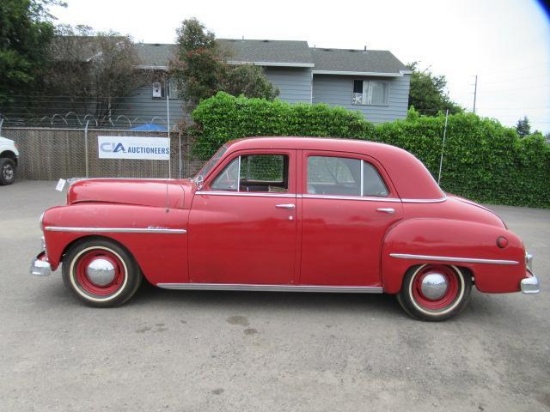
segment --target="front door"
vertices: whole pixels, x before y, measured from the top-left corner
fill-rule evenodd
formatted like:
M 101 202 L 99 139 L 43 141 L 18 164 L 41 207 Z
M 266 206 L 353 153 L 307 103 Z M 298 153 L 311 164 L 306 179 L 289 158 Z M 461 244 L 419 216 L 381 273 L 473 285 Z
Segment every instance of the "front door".
M 297 208 L 295 182 L 295 156 L 293 151 L 277 152 L 262 152 L 238 153 L 227 161 L 221 172 L 204 184 L 204 188 L 195 194 L 189 221 L 189 266 L 191 282 L 205 284 L 240 284 L 277 285 L 292 284 L 295 280 L 297 228 L 296 220 Z

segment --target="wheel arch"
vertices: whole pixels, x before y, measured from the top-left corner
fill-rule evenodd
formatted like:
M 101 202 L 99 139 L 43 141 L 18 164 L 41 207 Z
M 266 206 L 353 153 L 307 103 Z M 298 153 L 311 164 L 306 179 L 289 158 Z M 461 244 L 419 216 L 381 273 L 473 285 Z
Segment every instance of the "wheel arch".
M 408 264 L 400 265 L 385 276 L 383 274 L 383 287 L 384 293 L 392 294 L 396 294 L 400 292 L 403 286 L 403 280 L 408 273 L 415 270 L 425 264 L 441 264 L 441 262 L 431 261 L 427 260 L 427 261 L 408 262 Z M 463 273 L 467 277 L 471 278 L 472 285 L 475 285 L 475 271 L 470 267 L 450 262 L 443 265 L 446 266 L 451 266 L 455 267 Z
M 18 162 L 18 157 L 15 153 L 10 150 L 5 150 L 0 154 L 0 158 L 6 158 L 10 159 L 14 161 L 17 166 Z
M 124 250 L 134 261 L 139 270 L 146 279 L 146 277 L 142 270 L 138 260 L 135 255 L 129 248 L 122 243 L 115 239 L 111 237 L 107 236 L 95 235 L 87 235 L 79 237 L 68 243 L 64 248 L 61 253 L 59 263 L 63 263 L 68 255 L 69 255 L 70 251 L 82 244 L 96 240 L 97 241 L 105 241 L 110 242 L 114 244 Z

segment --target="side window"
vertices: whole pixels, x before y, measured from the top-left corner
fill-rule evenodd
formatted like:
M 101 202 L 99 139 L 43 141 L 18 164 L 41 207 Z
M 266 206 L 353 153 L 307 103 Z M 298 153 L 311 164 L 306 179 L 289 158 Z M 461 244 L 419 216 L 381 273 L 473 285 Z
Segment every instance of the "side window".
M 308 157 L 307 182 L 307 193 L 314 194 L 318 194 L 348 196 L 388 196 L 388 189 L 375 167 L 368 163 L 358 159 L 354 159 L 337 157 L 315 156 Z
M 363 196 L 377 196 L 384 197 L 389 195 L 389 192 L 382 178 L 374 166 L 369 163 L 363 161 Z
M 217 190 L 238 191 L 239 172 L 240 162 L 240 157 L 238 157 L 225 167 L 221 173 L 216 177 L 211 186 L 212 189 Z
M 288 192 L 288 170 L 289 160 L 287 155 L 269 154 L 252 155 L 240 156 L 232 161 L 215 179 L 210 187 L 215 190 L 223 190 L 241 192 Z
M 335 157 L 312 156 L 308 158 L 308 166 L 307 189 L 308 193 L 312 193 L 332 195 L 340 195 L 361 196 L 361 160 L 355 159 Z

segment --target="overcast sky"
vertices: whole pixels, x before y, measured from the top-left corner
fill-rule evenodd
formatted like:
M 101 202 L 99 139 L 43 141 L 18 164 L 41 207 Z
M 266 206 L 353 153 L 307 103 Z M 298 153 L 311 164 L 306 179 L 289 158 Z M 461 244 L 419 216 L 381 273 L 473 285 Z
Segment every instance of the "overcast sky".
M 533 128 L 546 133 L 550 132 L 550 19 L 536 0 L 388 0 L 382 1 L 360 0 L 341 0 L 334 2 L 299 0 L 256 1 L 252 0 L 157 0 L 146 2 L 131 0 L 66 0 L 68 8 L 52 8 L 52 14 L 58 18 L 57 23 L 89 25 L 97 31 L 112 31 L 131 36 L 135 42 L 156 43 L 175 43 L 177 29 L 185 19 L 195 17 L 219 38 L 235 38 L 285 40 L 306 40 L 311 47 L 361 49 L 389 50 L 404 63 L 419 61 L 421 70 L 428 68 L 435 74 L 447 77 L 449 94 L 452 100 L 472 111 L 474 99 L 474 85 L 477 74 L 477 94 L 476 111 L 479 115 L 497 119 L 504 125 L 515 126 L 518 120 L 527 115 Z

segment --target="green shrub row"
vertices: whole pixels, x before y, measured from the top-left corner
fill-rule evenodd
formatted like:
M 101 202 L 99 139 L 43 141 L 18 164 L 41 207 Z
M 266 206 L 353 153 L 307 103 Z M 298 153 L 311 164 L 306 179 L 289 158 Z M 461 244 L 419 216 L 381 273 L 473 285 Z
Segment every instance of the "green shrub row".
M 213 97 L 202 102 L 193 112 L 194 128 L 191 132 L 196 138 L 193 151 L 198 158 L 207 159 L 224 143 L 233 139 L 252 136 L 307 136 L 352 138 L 382 142 L 406 149 L 423 161 L 436 179 L 440 178 L 440 184 L 443 190 L 481 202 L 499 204 L 545 208 L 550 208 L 550 145 L 546 143 L 542 135 L 536 134 L 520 139 L 514 129 L 505 127 L 495 120 L 484 119 L 472 114 L 449 115 L 444 144 L 445 116 L 424 117 L 411 110 L 407 119 L 376 125 L 366 121 L 360 113 L 325 105 L 291 104 L 276 100 L 272 102 L 260 99 L 250 99 L 219 93 Z M 443 162 L 440 177 L 439 170 L 443 151 Z

